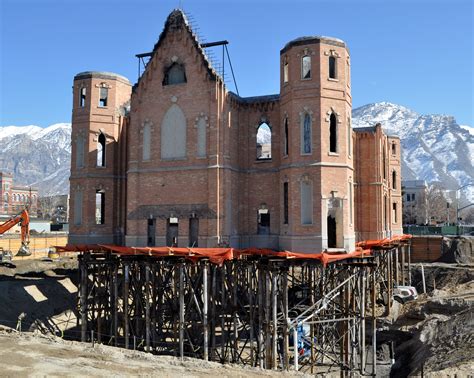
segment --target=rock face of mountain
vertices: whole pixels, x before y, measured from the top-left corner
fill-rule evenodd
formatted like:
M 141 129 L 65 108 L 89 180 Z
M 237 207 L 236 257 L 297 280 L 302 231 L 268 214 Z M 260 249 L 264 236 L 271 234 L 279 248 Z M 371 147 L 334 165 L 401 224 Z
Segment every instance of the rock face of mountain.
M 37 126 L 12 126 L 0 127 L 0 170 L 14 174 L 14 184 L 19 185 L 32 186 L 38 189 L 40 196 L 45 196 L 69 193 L 69 180 L 71 145 L 71 125 L 67 123 L 58 123 L 45 128 Z
M 467 126 L 459 126 L 453 116 L 445 115 L 421 115 L 402 106 L 384 102 L 362 106 L 353 110 L 353 127 L 373 126 L 380 121 L 384 130 L 390 135 L 396 135 L 401 138 L 402 152 L 402 179 L 422 179 L 428 182 L 440 182 L 446 189 L 456 189 L 466 184 L 474 182 L 474 139 L 473 130 Z M 470 198 L 474 198 L 474 187 L 469 187 L 463 190 L 464 195 Z
M 464 125 L 458 125 L 452 116 L 442 115 L 421 115 L 400 105 L 384 102 L 362 106 L 353 110 L 353 127 L 372 126 L 380 122 L 387 133 L 391 135 L 397 135 L 401 138 L 402 150 L 402 179 L 422 179 L 428 182 L 439 182 L 446 188 L 455 189 L 474 181 L 474 129 Z M 37 187 L 42 195 L 69 194 L 69 179 L 71 144 L 70 140 L 71 124 L 62 123 L 43 128 L 36 126 L 14 126 L 0 127 L 0 169 L 14 174 L 15 183 L 21 185 L 31 185 Z M 270 130 L 262 129 L 258 138 L 260 143 L 269 143 L 271 136 Z M 474 187 L 467 187 L 464 193 L 474 202 Z

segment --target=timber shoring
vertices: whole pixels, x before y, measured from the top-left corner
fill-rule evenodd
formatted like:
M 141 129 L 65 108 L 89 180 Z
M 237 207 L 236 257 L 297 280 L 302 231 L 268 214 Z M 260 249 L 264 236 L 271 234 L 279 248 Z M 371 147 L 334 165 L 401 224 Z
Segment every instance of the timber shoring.
M 410 280 L 404 264 L 407 242 L 377 250 L 370 255 L 333 262 L 325 266 L 317 260 L 275 258 L 268 256 L 246 256 L 240 259 L 226 260 L 220 265 L 203 258 L 196 261 L 176 256 L 121 255 L 102 251 L 82 252 L 79 256 L 80 285 L 79 300 L 81 340 L 179 357 L 192 357 L 224 363 L 234 363 L 278 370 L 296 370 L 314 373 L 338 371 L 345 375 L 354 372 L 361 374 L 376 374 L 376 304 L 383 304 L 389 312 L 393 287 L 397 281 L 404 283 Z

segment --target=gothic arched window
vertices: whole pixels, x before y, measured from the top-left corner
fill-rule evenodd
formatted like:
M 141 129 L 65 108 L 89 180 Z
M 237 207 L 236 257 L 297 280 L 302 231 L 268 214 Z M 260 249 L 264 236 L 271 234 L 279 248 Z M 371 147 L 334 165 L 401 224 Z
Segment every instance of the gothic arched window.
M 337 119 L 334 113 L 331 113 L 330 120 L 330 135 L 329 137 L 330 141 L 330 152 L 337 153 Z
M 161 157 L 165 159 L 182 158 L 186 158 L 186 121 L 184 113 L 178 105 L 174 104 L 168 109 L 165 115 L 161 127 Z
M 264 159 L 271 159 L 272 155 L 271 154 L 272 147 L 271 138 L 271 131 L 270 127 L 267 123 L 263 122 L 257 129 L 256 140 L 257 159 L 261 160 Z
M 172 85 L 176 84 L 185 83 L 187 82 L 184 67 L 183 65 L 176 63 L 174 63 L 166 70 L 163 82 L 163 85 Z

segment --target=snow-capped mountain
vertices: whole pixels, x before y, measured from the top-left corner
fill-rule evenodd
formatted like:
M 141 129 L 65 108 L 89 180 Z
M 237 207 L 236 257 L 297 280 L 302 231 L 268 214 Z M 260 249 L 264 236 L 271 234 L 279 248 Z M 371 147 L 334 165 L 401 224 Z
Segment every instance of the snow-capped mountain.
M 422 179 L 428 182 L 440 182 L 446 189 L 456 189 L 466 184 L 474 182 L 474 130 L 467 125 L 459 126 L 453 116 L 445 115 L 422 115 L 402 106 L 386 102 L 382 102 L 363 106 L 353 110 L 353 127 L 372 126 L 380 122 L 386 132 L 390 135 L 396 135 L 401 138 L 402 152 L 402 179 Z M 463 192 L 469 199 L 474 199 L 474 187 L 467 187 Z
M 372 126 L 380 122 L 388 134 L 401 137 L 402 151 L 402 179 L 422 179 L 428 182 L 439 182 L 448 189 L 456 189 L 463 185 L 474 182 L 474 129 L 466 125 L 458 125 L 452 116 L 444 115 L 422 115 L 402 106 L 386 102 L 362 106 L 353 110 L 353 127 Z M 70 145 L 71 124 L 61 123 L 44 128 L 37 126 L 10 126 L 0 127 L 0 171 L 6 171 L 14 174 L 15 183 L 21 185 L 31 185 L 40 189 L 40 195 L 65 194 L 69 193 Z M 271 131 L 261 127 L 258 137 L 259 143 L 268 143 L 271 139 Z M 463 192 L 474 202 L 474 187 L 469 187 Z
M 32 186 L 38 188 L 40 196 L 59 194 L 67 194 L 69 190 L 69 178 L 71 145 L 70 141 L 71 131 L 71 123 L 58 123 L 45 128 L 33 125 L 27 126 L 10 126 L 0 127 L 0 170 L 14 174 L 14 184 Z

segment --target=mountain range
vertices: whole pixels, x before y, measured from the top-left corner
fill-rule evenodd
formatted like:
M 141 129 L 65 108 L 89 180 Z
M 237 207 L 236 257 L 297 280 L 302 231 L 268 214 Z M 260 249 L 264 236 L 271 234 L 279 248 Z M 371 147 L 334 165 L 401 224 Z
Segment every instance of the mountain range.
M 428 182 L 438 182 L 447 189 L 455 189 L 474 181 L 474 128 L 466 125 L 458 125 L 454 117 L 447 115 L 426 115 L 420 114 L 403 106 L 387 102 L 381 102 L 363 106 L 352 110 L 352 124 L 354 128 L 372 126 L 380 122 L 387 134 L 401 137 L 402 153 L 402 179 L 422 179 Z M 45 128 L 37 126 L 8 126 L 0 127 L 0 170 L 14 174 L 14 184 L 38 187 L 41 196 L 69 193 L 69 176 L 71 145 L 70 138 L 72 126 L 68 123 L 58 123 Z M 474 196 L 474 187 L 467 187 L 464 192 L 473 202 Z M 270 138 L 265 133 L 261 138 L 265 141 Z

